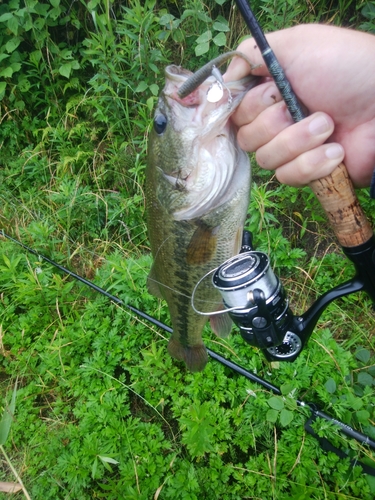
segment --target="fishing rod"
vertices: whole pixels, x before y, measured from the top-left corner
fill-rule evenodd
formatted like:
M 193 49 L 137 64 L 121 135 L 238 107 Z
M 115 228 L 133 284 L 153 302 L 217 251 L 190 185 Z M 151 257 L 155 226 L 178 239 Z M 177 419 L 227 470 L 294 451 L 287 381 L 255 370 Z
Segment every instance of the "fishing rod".
M 319 409 L 315 403 L 309 403 L 296 399 L 297 407 L 306 408 L 310 411 L 310 417 L 305 425 L 306 431 L 316 438 L 319 442 L 324 450 L 335 452 L 338 456 L 347 458 L 347 454 L 330 443 L 328 439 L 318 436 L 311 424 L 318 418 L 328 421 L 337 426 L 338 430 L 347 437 L 367 446 L 375 451 L 375 441 L 368 436 L 354 429 L 350 426 L 332 417 Z M 0 236 L 2 236 L 38 258 L 43 260 L 61 271 L 65 274 L 91 288 L 97 292 L 105 296 L 113 302 L 118 305 L 124 306 L 139 316 L 165 331 L 169 333 L 173 333 L 173 329 L 153 317 L 133 306 L 124 302 L 97 285 L 54 261 L 7 234 L 4 230 L 0 230 Z M 257 383 L 267 390 L 278 396 L 282 396 L 282 392 L 280 388 L 246 369 L 222 356 L 211 349 L 207 349 L 209 356 L 231 370 L 253 382 Z M 375 476 L 375 468 L 362 463 L 357 460 L 351 460 L 352 465 L 360 465 L 365 473 Z M 249 236 L 245 235 L 244 241 L 248 243 Z
M 289 307 L 289 303 L 282 285 L 271 269 L 269 257 L 264 253 L 255 251 L 251 243 L 251 236 L 248 235 L 239 255 L 233 257 L 221 265 L 214 273 L 212 283 L 220 292 L 226 309 L 246 342 L 261 349 L 267 360 L 294 361 L 306 345 L 321 314 L 333 300 L 360 291 L 365 291 L 375 305 L 375 240 L 372 228 L 360 205 L 343 162 L 327 177 L 314 181 L 310 185 L 325 211 L 345 255 L 354 264 L 355 272 L 353 278 L 335 287 L 319 297 L 304 314 L 294 316 Z M 236 0 L 237 5 L 287 106 L 295 123 L 301 120 L 307 115 L 294 92 L 249 5 L 247 0 Z

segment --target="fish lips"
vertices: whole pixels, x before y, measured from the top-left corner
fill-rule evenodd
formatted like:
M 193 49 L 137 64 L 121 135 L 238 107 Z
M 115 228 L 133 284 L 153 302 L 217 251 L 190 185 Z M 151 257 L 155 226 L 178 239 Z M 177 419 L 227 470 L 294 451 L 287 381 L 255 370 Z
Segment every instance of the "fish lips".
M 178 92 L 183 83 L 194 73 L 176 65 L 170 65 L 165 68 L 166 82 L 163 92 L 165 97 L 179 104 L 183 108 L 180 113 L 185 112 L 189 109 L 194 109 L 196 113 L 191 113 L 193 119 L 188 121 L 192 124 L 195 123 L 198 127 L 202 127 L 209 116 L 208 125 L 213 124 L 217 127 L 220 121 L 225 121 L 236 109 L 247 92 L 259 83 L 260 78 L 252 75 L 249 75 L 237 81 L 229 82 L 225 83 L 223 87 L 223 97 L 216 102 L 208 102 L 207 97 L 208 90 L 218 81 L 212 76 L 208 78 L 196 89 L 191 93 L 182 99 L 178 96 Z M 173 107 L 173 102 L 169 102 Z M 203 129 L 201 133 L 205 133 Z

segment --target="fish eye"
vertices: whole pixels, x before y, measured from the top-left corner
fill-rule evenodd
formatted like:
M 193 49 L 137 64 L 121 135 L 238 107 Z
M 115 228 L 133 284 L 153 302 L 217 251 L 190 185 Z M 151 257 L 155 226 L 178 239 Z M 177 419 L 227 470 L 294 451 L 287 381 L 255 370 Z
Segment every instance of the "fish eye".
M 166 116 L 162 114 L 159 114 L 155 116 L 154 121 L 154 128 L 155 132 L 159 135 L 163 134 L 167 126 L 167 120 Z

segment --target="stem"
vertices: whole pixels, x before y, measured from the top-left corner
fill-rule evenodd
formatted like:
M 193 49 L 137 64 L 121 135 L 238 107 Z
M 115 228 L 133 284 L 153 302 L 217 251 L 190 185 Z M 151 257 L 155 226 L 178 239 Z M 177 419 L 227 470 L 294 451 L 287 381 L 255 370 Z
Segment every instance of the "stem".
M 13 466 L 5 450 L 1 444 L 0 446 L 0 450 L 3 454 L 7 462 L 15 477 L 17 481 L 20 485 L 27 500 L 31 500 L 31 498 L 28 493 L 19 475 L 16 470 Z

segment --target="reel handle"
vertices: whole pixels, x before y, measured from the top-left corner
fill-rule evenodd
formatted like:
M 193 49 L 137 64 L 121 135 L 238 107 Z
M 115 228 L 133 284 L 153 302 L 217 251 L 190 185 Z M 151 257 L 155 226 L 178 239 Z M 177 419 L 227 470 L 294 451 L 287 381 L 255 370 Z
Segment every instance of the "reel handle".
M 342 162 L 331 174 L 323 178 L 313 181 L 309 185 L 317 197 L 320 203 L 325 211 L 335 233 L 337 239 L 342 247 L 351 248 L 362 244 L 370 240 L 373 235 L 373 231 L 370 224 L 359 203 L 345 165 Z

